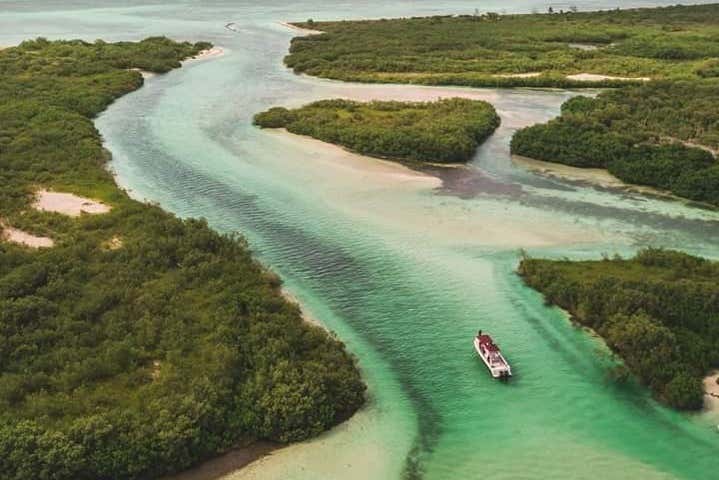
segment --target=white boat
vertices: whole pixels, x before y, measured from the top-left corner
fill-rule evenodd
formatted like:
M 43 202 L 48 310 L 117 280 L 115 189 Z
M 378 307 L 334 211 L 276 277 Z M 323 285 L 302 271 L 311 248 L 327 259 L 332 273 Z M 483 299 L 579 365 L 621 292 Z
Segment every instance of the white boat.
M 474 346 L 476 351 L 487 367 L 494 378 L 505 379 L 512 376 L 511 367 L 505 359 L 497 346 L 489 335 L 485 334 L 480 330 L 478 334 L 474 339 Z

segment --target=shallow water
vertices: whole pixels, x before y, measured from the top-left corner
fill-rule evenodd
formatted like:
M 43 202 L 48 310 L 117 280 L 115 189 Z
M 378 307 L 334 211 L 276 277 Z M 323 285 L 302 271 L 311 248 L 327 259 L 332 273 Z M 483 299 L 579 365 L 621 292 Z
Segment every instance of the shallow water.
M 490 475 L 498 479 L 663 478 L 712 478 L 719 467 L 719 440 L 710 415 L 682 415 L 657 406 L 641 389 L 616 386 L 605 380 L 611 361 L 599 340 L 571 326 L 560 311 L 545 307 L 539 295 L 523 286 L 514 273 L 522 247 L 534 255 L 598 258 L 602 253 L 629 253 L 644 245 L 672 246 L 713 257 L 719 256 L 719 213 L 691 208 L 678 203 L 602 190 L 539 177 L 511 163 L 507 144 L 514 129 L 553 117 L 572 92 L 506 91 L 349 84 L 294 76 L 280 63 L 293 33 L 278 24 L 280 20 L 365 17 L 473 12 L 473 2 L 362 2 L 327 4 L 313 0 L 293 3 L 205 2 L 200 6 L 187 2 L 137 2 L 137 6 L 88 8 L 85 1 L 64 2 L 0 2 L 0 45 L 13 44 L 28 36 L 134 39 L 153 34 L 166 34 L 179 39 L 210 40 L 227 49 L 223 58 L 190 62 L 183 69 L 148 80 L 144 88 L 118 101 L 96 121 L 113 156 L 119 183 L 138 198 L 149 199 L 182 216 L 205 216 L 218 230 L 243 232 L 260 258 L 279 272 L 305 310 L 339 335 L 357 355 L 371 391 L 370 405 L 348 422 L 316 440 L 282 450 L 230 478 L 274 479 L 397 478 L 455 479 Z M 478 152 L 470 168 L 455 171 L 443 189 L 439 180 L 391 163 L 360 157 L 318 142 L 278 132 L 260 131 L 251 126 L 251 115 L 272 105 L 298 105 L 315 99 L 340 96 L 361 99 L 428 99 L 444 96 L 465 96 L 490 100 L 502 115 L 503 125 Z M 492 381 L 472 351 L 471 337 L 479 327 L 491 332 L 502 346 L 517 375 L 508 385 Z M 480 10 L 530 11 L 532 2 L 485 2 Z M 612 7 L 613 2 L 577 2 L 581 9 Z M 236 22 L 236 32 L 223 28 L 227 22 Z

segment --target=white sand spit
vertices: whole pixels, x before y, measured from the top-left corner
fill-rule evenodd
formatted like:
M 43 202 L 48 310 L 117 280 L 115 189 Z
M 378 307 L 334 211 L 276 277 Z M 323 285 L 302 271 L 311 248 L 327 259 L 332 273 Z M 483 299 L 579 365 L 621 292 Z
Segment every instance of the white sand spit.
M 565 78 L 572 80 L 592 82 L 595 81 L 609 80 L 628 81 L 649 81 L 652 79 L 648 77 L 623 77 L 603 75 L 598 74 L 584 73 L 569 75 Z
M 54 240 L 48 237 L 40 237 L 9 226 L 0 222 L 0 227 L 2 228 L 2 232 L 0 232 L 0 240 L 3 240 L 18 244 L 24 245 L 33 248 L 48 248 L 54 246 Z
M 703 382 L 705 394 L 705 409 L 713 411 L 719 411 L 719 384 L 716 382 L 719 378 L 719 372 L 718 370 L 705 378 Z
M 216 46 L 209 49 L 203 50 L 199 52 L 196 56 L 186 61 L 197 60 L 204 60 L 208 59 L 215 58 L 222 56 L 226 53 L 223 47 Z
M 651 187 L 626 183 L 613 175 L 608 171 L 604 169 L 594 168 L 585 168 L 575 167 L 558 163 L 542 161 L 517 155 L 512 155 L 512 162 L 542 176 L 575 182 L 579 182 L 598 186 L 604 188 L 615 189 L 627 192 L 636 193 L 671 199 L 679 199 L 669 192 Z
M 289 29 L 296 31 L 305 35 L 317 35 L 325 33 L 325 32 L 317 30 L 309 29 L 305 29 L 292 24 L 288 22 L 279 22 L 279 24 Z
M 583 168 L 575 167 L 558 163 L 543 161 L 517 155 L 512 155 L 512 161 L 516 164 L 541 175 L 572 181 L 585 182 L 607 188 L 618 188 L 625 187 L 626 184 L 606 170 L 597 168 Z
M 83 213 L 92 214 L 102 214 L 110 211 L 111 207 L 98 201 L 78 196 L 70 193 L 54 192 L 46 190 L 41 190 L 37 192 L 35 201 L 33 207 L 38 210 L 59 213 L 75 217 L 79 216 Z
M 526 73 L 503 74 L 497 74 L 493 75 L 494 77 L 501 78 L 528 78 L 537 77 L 541 75 L 543 73 L 539 72 L 528 72 Z
M 148 79 L 153 77 L 157 75 L 155 73 L 140 69 L 141 68 L 131 68 L 128 70 L 132 71 L 136 71 L 140 73 L 144 79 Z

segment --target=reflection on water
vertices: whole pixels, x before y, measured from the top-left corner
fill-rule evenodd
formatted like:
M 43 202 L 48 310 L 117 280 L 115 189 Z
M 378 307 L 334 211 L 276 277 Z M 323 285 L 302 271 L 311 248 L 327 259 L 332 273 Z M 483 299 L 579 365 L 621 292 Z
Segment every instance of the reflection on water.
M 507 145 L 514 129 L 553 117 L 563 101 L 575 93 L 554 91 L 449 89 L 412 86 L 357 85 L 293 76 L 281 63 L 292 33 L 277 24 L 279 20 L 471 12 L 473 2 L 356 2 L 331 5 L 319 1 L 282 2 L 180 2 L 87 8 L 77 0 L 69 6 L 50 1 L 12 4 L 0 18 L 0 44 L 9 44 L 29 35 L 122 39 L 162 33 L 179 38 L 207 39 L 227 48 L 228 55 L 150 79 L 143 89 L 116 102 L 96 123 L 113 154 L 118 181 L 139 198 L 151 199 L 182 216 L 204 216 L 219 230 L 244 232 L 258 256 L 279 272 L 305 309 L 339 335 L 358 356 L 371 390 L 370 405 L 350 421 L 318 439 L 282 450 L 230 478 L 274 479 L 401 478 L 454 479 L 486 475 L 501 479 L 643 478 L 711 478 L 719 467 L 719 439 L 705 416 L 686 416 L 660 408 L 639 389 L 615 386 L 605 379 L 610 357 L 597 339 L 572 327 L 560 312 L 545 307 L 540 296 L 524 287 L 514 273 L 520 247 L 538 255 L 596 258 L 603 252 L 629 253 L 643 245 L 666 245 L 716 257 L 719 214 L 660 200 L 614 192 L 537 176 L 510 161 Z M 338 98 L 426 100 L 448 95 L 490 100 L 502 117 L 502 126 L 478 152 L 470 167 L 444 172 L 440 179 L 387 162 L 360 157 L 331 146 L 279 132 L 259 131 L 251 125 L 251 115 L 274 105 L 296 106 L 319 98 Z M 507 385 L 492 381 L 472 351 L 471 338 L 479 327 L 491 332 L 506 353 L 517 376 Z M 485 9 L 530 10 L 532 2 L 494 2 Z M 611 2 L 577 2 L 582 6 L 611 6 Z M 231 20 L 235 31 L 223 28 Z

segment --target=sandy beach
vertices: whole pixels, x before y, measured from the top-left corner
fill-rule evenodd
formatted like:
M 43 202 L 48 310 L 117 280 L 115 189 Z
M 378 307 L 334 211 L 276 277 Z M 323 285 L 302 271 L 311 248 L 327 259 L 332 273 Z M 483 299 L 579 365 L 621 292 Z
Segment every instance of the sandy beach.
M 280 445 L 269 442 L 259 441 L 244 447 L 239 447 L 231 450 L 219 456 L 204 462 L 195 467 L 178 474 L 164 477 L 160 480 L 214 480 L 219 479 L 234 472 L 240 471 L 249 464 L 264 457 L 274 451 L 281 447 Z
M 669 192 L 651 187 L 625 183 L 605 169 L 593 168 L 580 168 L 552 162 L 547 162 L 517 155 L 512 155 L 512 160 L 515 164 L 523 167 L 528 170 L 543 176 L 551 177 L 572 182 L 584 183 L 608 189 L 612 189 L 671 199 L 682 200 Z
M 356 175 L 362 177 L 368 186 L 406 186 L 424 188 L 437 188 L 441 186 L 441 180 L 434 176 L 413 170 L 396 162 L 361 155 L 353 152 L 343 147 L 324 142 L 311 137 L 293 134 L 284 129 L 267 129 L 266 132 L 277 137 L 284 137 L 287 141 L 301 142 L 305 148 L 319 154 L 314 157 L 319 161 L 325 162 L 328 168 L 345 170 L 345 175 Z M 324 159 L 332 157 L 329 161 Z
M 153 77 L 157 75 L 155 73 L 140 69 L 141 68 L 131 68 L 128 70 L 132 71 L 136 71 L 140 73 L 144 79 L 148 79 Z
M 308 29 L 304 29 L 288 22 L 279 22 L 279 24 L 287 28 L 295 31 L 304 35 L 317 35 L 325 33 L 325 32 L 317 30 Z
M 110 211 L 111 207 L 101 202 L 94 200 L 78 196 L 70 193 L 57 192 L 49 191 L 44 189 L 37 192 L 33 208 L 42 211 L 58 213 L 74 217 L 77 217 L 84 213 L 91 214 L 102 214 Z
M 200 51 L 197 55 L 193 57 L 183 61 L 181 63 L 185 63 L 194 61 L 205 60 L 219 57 L 225 55 L 226 52 L 224 48 L 219 46 L 215 46 L 209 49 Z
M 53 238 L 37 236 L 12 227 L 0 221 L 0 240 L 8 241 L 9 242 L 24 245 L 31 248 L 48 248 L 54 246 L 54 242 Z
M 719 380 L 719 371 L 715 371 L 710 375 L 705 378 L 703 382 L 705 394 L 705 410 L 713 412 L 719 412 L 719 383 L 716 382 Z

